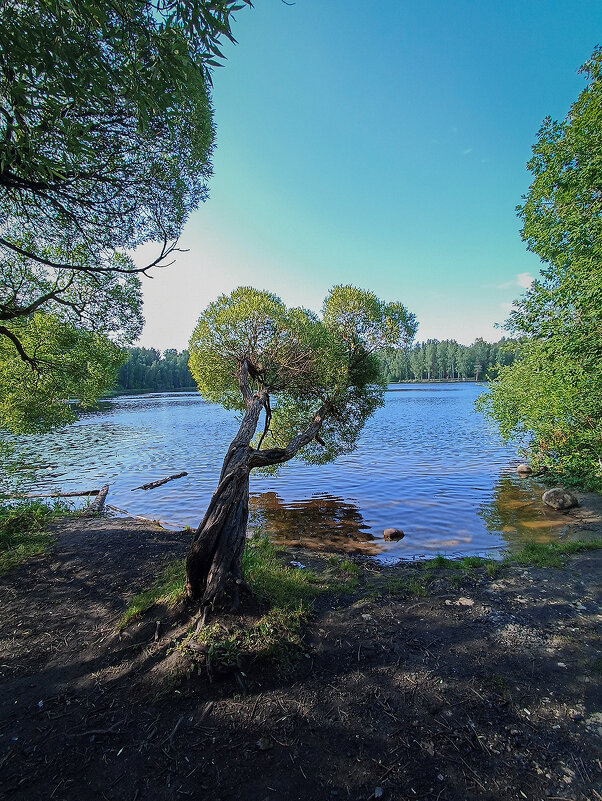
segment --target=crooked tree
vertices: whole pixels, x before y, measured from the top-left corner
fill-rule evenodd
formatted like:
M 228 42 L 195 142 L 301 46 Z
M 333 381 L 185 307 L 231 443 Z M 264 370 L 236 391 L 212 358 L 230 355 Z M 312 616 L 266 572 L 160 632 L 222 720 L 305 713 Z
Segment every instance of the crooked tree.
M 241 413 L 240 427 L 225 456 L 218 485 L 195 535 L 186 560 L 187 596 L 206 605 L 232 585 L 235 606 L 244 583 L 241 566 L 248 516 L 249 477 L 252 469 L 276 467 L 298 456 L 309 463 L 322 464 L 354 450 L 365 422 L 382 403 L 385 387 L 376 354 L 385 348 L 409 346 L 417 326 L 415 318 L 401 303 L 383 303 L 373 294 L 348 285 L 333 288 L 324 302 L 321 317 L 302 308 L 287 309 L 276 295 L 242 287 L 210 304 L 200 318 L 190 341 L 190 369 L 203 397 Z

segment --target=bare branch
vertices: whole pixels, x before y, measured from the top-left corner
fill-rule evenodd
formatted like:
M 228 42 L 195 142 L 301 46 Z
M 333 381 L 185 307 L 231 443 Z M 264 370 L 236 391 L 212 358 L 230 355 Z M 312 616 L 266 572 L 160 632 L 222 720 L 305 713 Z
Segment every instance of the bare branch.
M 325 403 L 319 409 L 305 431 L 293 438 L 284 449 L 278 448 L 267 449 L 263 451 L 257 450 L 253 453 L 250 463 L 250 468 L 268 466 L 283 463 L 291 459 L 304 447 L 317 437 L 325 417 L 332 411 L 330 403 Z

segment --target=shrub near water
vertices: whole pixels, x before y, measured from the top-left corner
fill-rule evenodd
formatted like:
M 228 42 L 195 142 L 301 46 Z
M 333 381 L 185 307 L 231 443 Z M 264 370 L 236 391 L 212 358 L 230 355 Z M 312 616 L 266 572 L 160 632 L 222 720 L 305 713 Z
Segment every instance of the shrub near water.
M 9 570 L 34 555 L 46 552 L 52 541 L 52 535 L 45 531 L 49 522 L 68 513 L 71 509 L 64 503 L 47 504 L 35 501 L 30 501 L 12 505 L 6 505 L 0 506 L 0 575 L 4 575 Z

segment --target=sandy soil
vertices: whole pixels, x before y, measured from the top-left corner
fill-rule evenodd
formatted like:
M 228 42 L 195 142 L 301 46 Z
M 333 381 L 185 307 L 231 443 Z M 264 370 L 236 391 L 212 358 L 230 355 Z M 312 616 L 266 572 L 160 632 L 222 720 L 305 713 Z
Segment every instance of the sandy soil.
M 267 801 L 287 799 L 373 799 L 602 801 L 600 747 L 602 743 L 600 574 L 601 550 L 578 555 L 562 569 L 506 567 L 493 579 L 480 570 L 458 580 L 458 571 L 438 570 L 426 597 L 414 597 L 393 587 L 391 579 L 410 577 L 419 569 L 411 565 L 383 570 L 363 564 L 360 591 L 351 596 L 318 599 L 299 659 L 286 671 L 251 663 L 244 666 L 244 679 L 227 676 L 210 682 L 206 674 L 152 681 L 172 644 L 167 616 L 155 642 L 156 612 L 119 637 L 114 629 L 132 594 L 147 586 L 162 565 L 186 552 L 189 536 L 132 520 L 82 519 L 61 522 L 53 553 L 35 559 L 0 579 L 0 797 L 18 801 L 103 799 L 133 801 L 192 799 Z M 592 516 L 574 525 L 597 526 Z

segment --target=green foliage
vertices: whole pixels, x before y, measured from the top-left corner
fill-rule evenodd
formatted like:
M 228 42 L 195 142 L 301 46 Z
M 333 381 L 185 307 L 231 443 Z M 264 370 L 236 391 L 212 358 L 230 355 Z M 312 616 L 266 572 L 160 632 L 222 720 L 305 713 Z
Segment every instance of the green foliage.
M 10 505 L 4 504 L 0 506 L 0 576 L 25 561 L 30 557 L 47 551 L 54 538 L 44 531 L 50 521 L 69 513 L 70 509 L 66 504 L 57 502 L 51 505 L 35 501 L 27 501 Z
M 322 319 L 305 309 L 287 309 L 280 299 L 270 293 L 242 287 L 210 304 L 201 317 L 190 340 L 190 369 L 204 398 L 230 409 L 244 410 L 245 405 L 240 386 L 239 366 L 244 362 L 248 363 L 250 388 L 258 393 L 265 392 L 272 402 L 266 445 L 283 449 L 309 425 L 320 408 L 324 410 L 319 440 L 315 439 L 304 446 L 300 454 L 307 462 L 324 463 L 353 450 L 364 423 L 382 402 L 384 388 L 376 353 L 384 348 L 409 344 L 416 328 L 415 318 L 400 304 L 385 304 L 371 293 L 349 286 L 337 286 L 330 292 L 324 303 Z
M 213 138 L 212 111 L 207 86 L 210 68 L 218 63 L 220 38 L 231 38 L 231 12 L 243 7 L 229 0 L 122 0 L 118 3 L 101 0 L 5 0 L 0 29 L 0 335 L 3 359 L 8 348 L 45 378 L 27 382 L 27 391 L 35 390 L 39 410 L 59 397 L 90 397 L 93 385 L 104 389 L 106 382 L 97 373 L 105 358 L 89 361 L 91 375 L 78 386 L 72 364 L 62 364 L 58 357 L 61 340 L 47 343 L 54 357 L 46 361 L 23 333 L 34 313 L 56 318 L 63 337 L 65 326 L 110 337 L 117 345 L 135 341 L 142 324 L 139 273 L 166 262 L 189 214 L 206 197 Z M 136 267 L 125 252 L 149 242 L 159 243 L 155 260 L 144 267 Z M 17 430 L 18 407 L 26 402 L 32 415 L 34 410 L 27 398 L 18 398 L 15 383 L 10 394 L 14 406 L 0 423 Z M 46 415 L 39 426 L 52 424 L 52 415 Z
M 118 367 L 124 361 L 124 352 L 105 336 L 73 327 L 52 315 L 37 313 L 26 319 L 17 319 L 6 328 L 16 335 L 27 353 L 35 354 L 35 362 L 22 359 L 9 339 L 0 337 L 0 427 L 16 433 L 27 433 L 41 431 L 73 421 L 75 417 L 74 409 L 64 399 L 77 398 L 83 407 L 93 405 L 97 398 L 106 393 L 114 383 Z
M 545 120 L 529 166 L 535 177 L 520 212 L 524 225 L 522 233 L 529 249 L 537 253 L 545 263 L 541 276 L 514 307 L 508 324 L 521 339 L 517 349 L 517 359 L 512 365 L 502 368 L 489 393 L 480 400 L 480 407 L 498 422 L 504 438 L 527 438 L 527 450 L 535 466 L 546 466 L 565 479 L 602 491 L 602 297 L 602 219 L 600 199 L 600 176 L 602 172 L 602 51 L 596 50 L 584 70 L 590 81 L 571 108 L 567 118 L 561 123 Z

